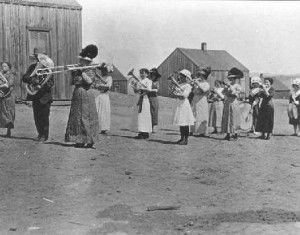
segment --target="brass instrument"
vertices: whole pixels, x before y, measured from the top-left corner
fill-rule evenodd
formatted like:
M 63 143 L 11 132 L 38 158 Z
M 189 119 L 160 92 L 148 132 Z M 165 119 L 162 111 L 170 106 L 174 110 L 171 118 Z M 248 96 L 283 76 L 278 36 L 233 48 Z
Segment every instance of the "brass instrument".
M 39 76 L 40 75 L 50 75 L 54 74 L 63 73 L 69 71 L 79 70 L 92 69 L 98 68 L 102 66 L 102 64 L 94 64 L 85 66 L 81 66 L 78 64 L 69 64 L 71 65 L 57 66 L 45 68 L 41 68 L 37 69 L 35 73 Z
M 2 86 L 4 87 L 0 88 L 0 99 L 7 97 L 10 93 L 11 92 L 9 87 L 9 83 L 1 71 L 0 72 L 0 85 L 4 85 Z
M 167 79 L 170 80 L 169 88 L 171 95 L 173 95 L 178 96 L 182 94 L 184 90 L 182 89 L 175 76 L 176 72 L 174 75 L 174 73 Z
M 134 79 L 130 81 L 130 83 L 131 87 L 135 90 L 138 90 L 140 88 L 148 88 L 143 84 L 142 84 L 140 79 L 136 76 L 134 74 L 134 69 L 132 69 L 128 72 L 127 76 L 129 76 L 133 78 Z
M 25 87 L 28 95 L 35 95 L 47 82 L 50 79 L 51 75 L 51 70 L 54 66 L 54 62 L 47 56 L 43 54 L 38 54 L 37 58 L 38 62 L 35 67 L 30 76 L 32 79 L 31 83 L 26 84 Z M 39 70 L 43 71 L 39 73 L 38 72 Z

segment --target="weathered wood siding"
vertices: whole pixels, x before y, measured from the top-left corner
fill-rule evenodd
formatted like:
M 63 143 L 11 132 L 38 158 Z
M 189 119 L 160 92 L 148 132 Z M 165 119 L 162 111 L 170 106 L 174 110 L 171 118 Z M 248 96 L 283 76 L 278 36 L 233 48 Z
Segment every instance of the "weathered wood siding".
M 169 55 L 166 59 L 158 68 L 159 73 L 162 75 L 159 82 L 160 82 L 160 88 L 158 94 L 162 96 L 169 96 L 169 81 L 167 80 L 174 71 L 179 71 L 183 69 L 187 69 L 188 70 L 192 72 L 190 73 L 195 73 L 198 68 L 199 67 L 195 64 L 178 49 L 177 48 L 174 52 Z M 223 81 L 227 76 L 228 71 L 223 71 L 213 70 L 210 75 L 208 81 L 211 87 L 215 86 L 214 85 L 215 80 L 219 80 Z M 246 90 L 245 91 L 246 95 L 249 94 L 249 71 L 243 71 L 244 73 L 244 82 L 245 86 L 242 87 Z
M 21 78 L 24 73 L 31 62 L 29 57 L 33 52 L 32 46 L 29 41 L 32 32 L 45 32 L 49 37 L 49 45 L 47 45 L 47 53 L 53 60 L 56 65 L 72 64 L 77 63 L 77 56 L 81 49 L 82 33 L 81 24 L 81 9 L 53 6 L 34 6 L 30 5 L 13 3 L 9 1 L 0 0 L 0 61 L 8 61 L 13 65 L 16 75 L 15 89 L 18 97 L 25 98 L 26 94 L 24 86 L 21 82 Z M 70 81 L 70 73 L 65 74 L 55 75 L 55 85 L 53 89 L 54 99 L 71 99 L 72 87 Z

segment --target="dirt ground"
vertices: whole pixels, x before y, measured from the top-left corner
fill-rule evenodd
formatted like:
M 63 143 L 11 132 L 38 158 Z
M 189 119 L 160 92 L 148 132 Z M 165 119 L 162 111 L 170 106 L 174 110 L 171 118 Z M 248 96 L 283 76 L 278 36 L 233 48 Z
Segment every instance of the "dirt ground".
M 53 106 L 51 112 L 50 140 L 44 145 L 33 140 L 36 136 L 31 107 L 24 105 L 17 105 L 17 116 L 12 140 L 0 136 L 0 207 L 0 234 L 171 234 L 300 234 L 300 137 L 291 137 L 292 127 L 288 125 L 286 110 L 286 101 L 276 101 L 276 108 L 274 137 L 269 141 L 259 140 L 251 135 L 247 138 L 244 134 L 237 142 L 222 141 L 223 135 L 213 135 L 209 138 L 190 138 L 189 146 L 180 146 L 172 144 L 179 138 L 177 127 L 169 126 L 173 101 L 164 98 L 160 100 L 160 117 L 162 125 L 158 133 L 152 135 L 149 141 L 132 139 L 137 134 L 130 131 L 132 99 L 124 95 L 112 94 L 112 127 L 110 135 L 102 136 L 95 149 L 76 149 L 71 144 L 63 142 L 69 110 L 69 106 Z M 178 206 L 178 210 L 160 211 L 147 211 L 147 206 Z

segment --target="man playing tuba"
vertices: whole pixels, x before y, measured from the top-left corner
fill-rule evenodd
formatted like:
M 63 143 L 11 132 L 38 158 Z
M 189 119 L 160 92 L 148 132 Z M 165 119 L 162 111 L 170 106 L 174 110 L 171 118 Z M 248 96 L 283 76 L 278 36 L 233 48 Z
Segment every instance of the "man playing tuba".
M 35 61 L 34 63 L 30 65 L 26 72 L 23 76 L 22 80 L 27 86 L 34 87 L 35 91 L 34 93 L 30 93 L 28 90 L 27 99 L 28 100 L 32 101 L 33 110 L 34 118 L 35 123 L 38 134 L 37 140 L 41 142 L 47 141 L 49 134 L 49 122 L 50 110 L 52 99 L 51 88 L 53 87 L 54 83 L 53 75 L 42 75 L 46 77 L 41 77 L 36 74 L 36 70 L 39 68 L 53 67 L 54 65 L 53 61 L 47 56 L 39 52 L 37 48 L 35 48 L 32 57 Z

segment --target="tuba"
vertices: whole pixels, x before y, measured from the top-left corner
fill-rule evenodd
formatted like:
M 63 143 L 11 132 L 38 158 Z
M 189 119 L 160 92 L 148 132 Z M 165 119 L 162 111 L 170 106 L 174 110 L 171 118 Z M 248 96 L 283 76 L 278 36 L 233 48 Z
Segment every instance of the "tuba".
M 4 87 L 0 88 L 0 99 L 5 98 L 11 93 L 11 91 L 9 87 L 9 84 L 7 80 L 1 71 L 0 72 L 0 85 L 5 85 Z
M 30 76 L 32 78 L 30 83 L 26 84 L 25 87 L 28 95 L 36 95 L 39 90 L 46 84 L 52 75 L 52 70 L 50 69 L 54 67 L 54 62 L 46 55 L 42 54 L 38 54 L 37 58 L 38 62 L 35 67 Z

